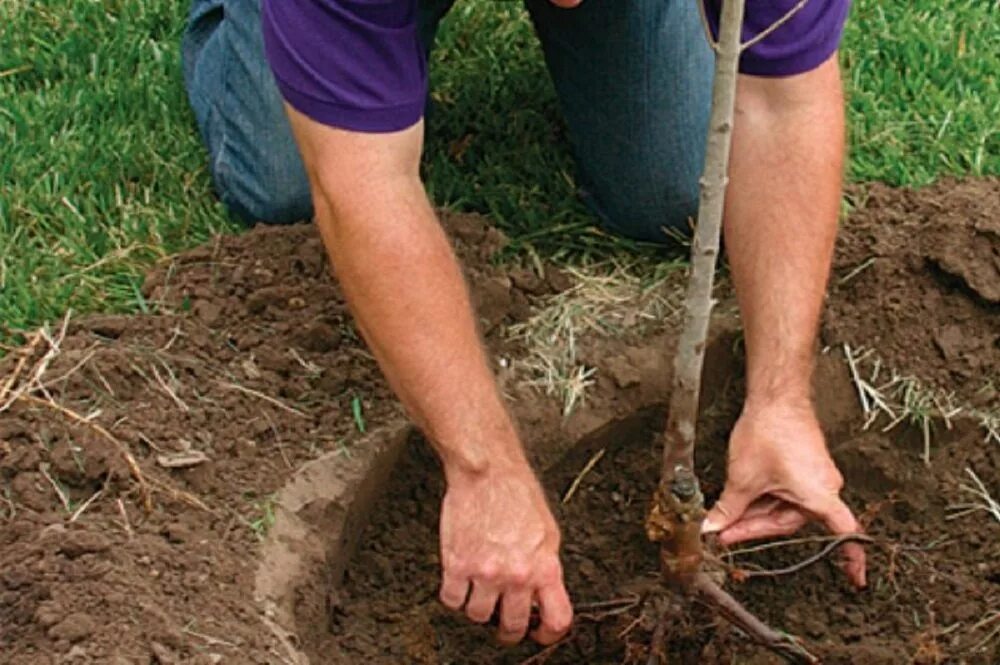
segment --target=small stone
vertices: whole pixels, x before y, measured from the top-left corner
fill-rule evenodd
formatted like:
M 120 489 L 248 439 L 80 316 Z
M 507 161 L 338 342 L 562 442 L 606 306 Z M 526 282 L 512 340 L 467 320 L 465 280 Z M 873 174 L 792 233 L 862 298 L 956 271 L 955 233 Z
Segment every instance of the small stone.
M 177 658 L 174 652 L 168 647 L 156 641 L 150 641 L 150 648 L 154 654 L 155 662 L 161 665 L 172 665 L 177 662 Z
M 88 655 L 86 649 L 79 645 L 75 645 L 62 658 L 62 662 L 67 662 L 79 659 L 86 659 Z
M 567 272 L 552 266 L 548 266 L 545 271 L 546 275 L 546 279 L 553 292 L 560 293 L 567 290 L 573 286 L 573 279 Z
M 939 330 L 935 333 L 933 338 L 935 343 L 945 360 L 953 361 L 959 358 L 964 349 L 964 337 L 962 328 L 957 325 L 951 324 Z
M 174 522 L 162 528 L 161 533 L 170 543 L 178 544 L 186 542 L 191 539 L 191 532 L 189 528 L 178 522 Z
M 619 388 L 623 389 L 631 387 L 640 383 L 641 379 L 641 374 L 639 369 L 624 356 L 613 356 L 602 363 L 602 367 Z
M 172 469 L 193 467 L 208 462 L 210 458 L 202 451 L 192 449 L 181 452 L 160 454 L 156 456 L 156 461 L 161 467 Z
M 63 619 L 64 613 L 62 606 L 55 601 L 46 601 L 41 603 L 35 612 L 34 617 L 35 622 L 45 628 L 49 628 L 57 624 Z
M 222 316 L 222 309 L 218 303 L 206 300 L 199 300 L 194 303 L 193 310 L 196 316 L 200 319 L 207 325 L 211 327 L 218 323 Z
M 59 546 L 59 552 L 72 559 L 76 558 L 84 554 L 97 553 L 105 551 L 109 549 L 111 545 L 110 540 L 101 534 L 84 531 L 71 531 L 66 533 L 63 540 Z
M 50 628 L 47 634 L 51 639 L 58 640 L 66 640 L 73 643 L 78 642 L 90 636 L 97 629 L 97 624 L 91 616 L 85 613 L 79 612 L 70 615 Z

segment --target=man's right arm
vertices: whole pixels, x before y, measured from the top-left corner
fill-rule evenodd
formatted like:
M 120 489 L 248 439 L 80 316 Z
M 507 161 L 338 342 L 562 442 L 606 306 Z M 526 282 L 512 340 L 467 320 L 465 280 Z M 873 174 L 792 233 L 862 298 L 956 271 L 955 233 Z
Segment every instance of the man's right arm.
M 448 485 L 441 518 L 442 602 L 456 610 L 462 608 L 475 621 L 486 622 L 500 602 L 502 642 L 516 642 L 525 635 L 533 602 L 540 606 L 543 623 L 534 637 L 548 644 L 568 630 L 572 614 L 558 556 L 560 534 L 537 481 L 525 457 L 515 428 L 499 394 L 480 341 L 469 297 L 457 261 L 428 201 L 418 174 L 423 122 L 401 131 L 381 133 L 353 132 L 321 124 L 286 106 L 311 184 L 317 224 L 355 320 L 394 391 L 440 455 Z

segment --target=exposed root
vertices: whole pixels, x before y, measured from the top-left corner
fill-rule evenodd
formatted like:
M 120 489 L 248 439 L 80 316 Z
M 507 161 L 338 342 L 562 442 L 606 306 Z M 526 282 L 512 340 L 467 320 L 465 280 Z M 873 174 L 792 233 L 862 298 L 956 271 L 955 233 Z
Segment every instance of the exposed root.
M 667 661 L 666 646 L 666 630 L 668 622 L 664 616 L 658 622 L 655 628 L 652 636 L 649 655 L 646 665 L 665 665 Z
M 36 350 L 39 344 L 42 339 L 41 335 L 37 333 L 31 336 L 31 340 L 27 346 L 20 350 L 22 354 L 13 371 L 0 389 L 0 412 L 4 411 L 12 404 L 13 400 L 8 400 L 8 396 L 14 386 L 15 386 L 29 359 L 34 356 Z
M 807 650 L 798 639 L 793 636 L 772 629 L 748 611 L 734 598 L 720 587 L 705 573 L 701 571 L 694 579 L 689 590 L 693 594 L 702 602 L 712 608 L 734 625 L 741 629 L 748 637 L 791 663 L 813 665 L 820 663 L 818 658 Z
M 522 661 L 519 665 L 544 665 L 558 649 L 572 640 L 573 634 L 571 633 L 561 640 L 547 646 L 537 653 Z
M 975 501 L 949 506 L 949 510 L 954 511 L 945 518 L 949 520 L 955 519 L 979 512 L 985 512 L 1000 524 L 1000 502 L 991 495 L 985 484 L 970 466 L 964 469 L 973 482 L 974 486 L 964 484 L 960 486 L 963 491 L 974 496 Z
M 846 534 L 829 540 L 828 544 L 817 553 L 795 564 L 780 569 L 766 570 L 739 570 L 738 575 L 742 580 L 758 577 L 775 577 L 792 574 L 818 562 L 825 558 L 841 545 L 849 542 L 868 543 L 874 543 L 874 539 L 863 534 Z

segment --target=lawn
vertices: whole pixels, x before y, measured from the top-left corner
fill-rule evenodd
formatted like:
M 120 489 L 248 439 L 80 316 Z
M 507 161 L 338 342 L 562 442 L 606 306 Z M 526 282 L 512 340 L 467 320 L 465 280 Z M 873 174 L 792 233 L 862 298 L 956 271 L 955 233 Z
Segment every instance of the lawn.
M 0 336 L 59 317 L 68 309 L 133 311 L 146 308 L 138 289 L 143 272 L 155 259 L 198 244 L 217 233 L 239 230 L 215 200 L 180 79 L 178 43 L 187 6 L 183 0 L 54 0 L 32 3 L 0 2 L 0 248 Z M 434 60 L 433 87 L 438 109 L 431 121 L 424 166 L 429 191 L 437 204 L 487 213 L 523 248 L 568 261 L 605 253 L 617 243 L 589 227 L 592 221 L 573 194 L 572 171 L 552 90 L 528 22 L 518 5 L 490 0 L 464 0 L 445 21 Z M 945 174 L 1000 174 L 1000 51 L 1000 18 L 993 2 L 857 0 L 843 51 L 850 99 L 851 157 L 848 176 L 855 181 L 880 180 L 898 184 L 925 184 Z

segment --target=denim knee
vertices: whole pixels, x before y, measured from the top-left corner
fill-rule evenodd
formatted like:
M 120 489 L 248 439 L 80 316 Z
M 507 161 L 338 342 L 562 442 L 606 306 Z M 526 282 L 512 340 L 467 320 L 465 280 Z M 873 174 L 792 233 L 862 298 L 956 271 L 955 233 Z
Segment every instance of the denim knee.
M 696 178 L 688 182 L 658 182 L 605 184 L 604 188 L 586 188 L 583 193 L 584 201 L 597 215 L 605 228 L 612 232 L 634 240 L 663 244 L 667 244 L 677 239 L 690 237 L 698 207 L 699 187 Z
M 297 178 L 269 170 L 250 171 L 234 169 L 224 159 L 216 162 L 213 175 L 218 195 L 229 211 L 245 223 L 286 224 L 310 220 L 313 214 L 311 195 L 306 178 Z

